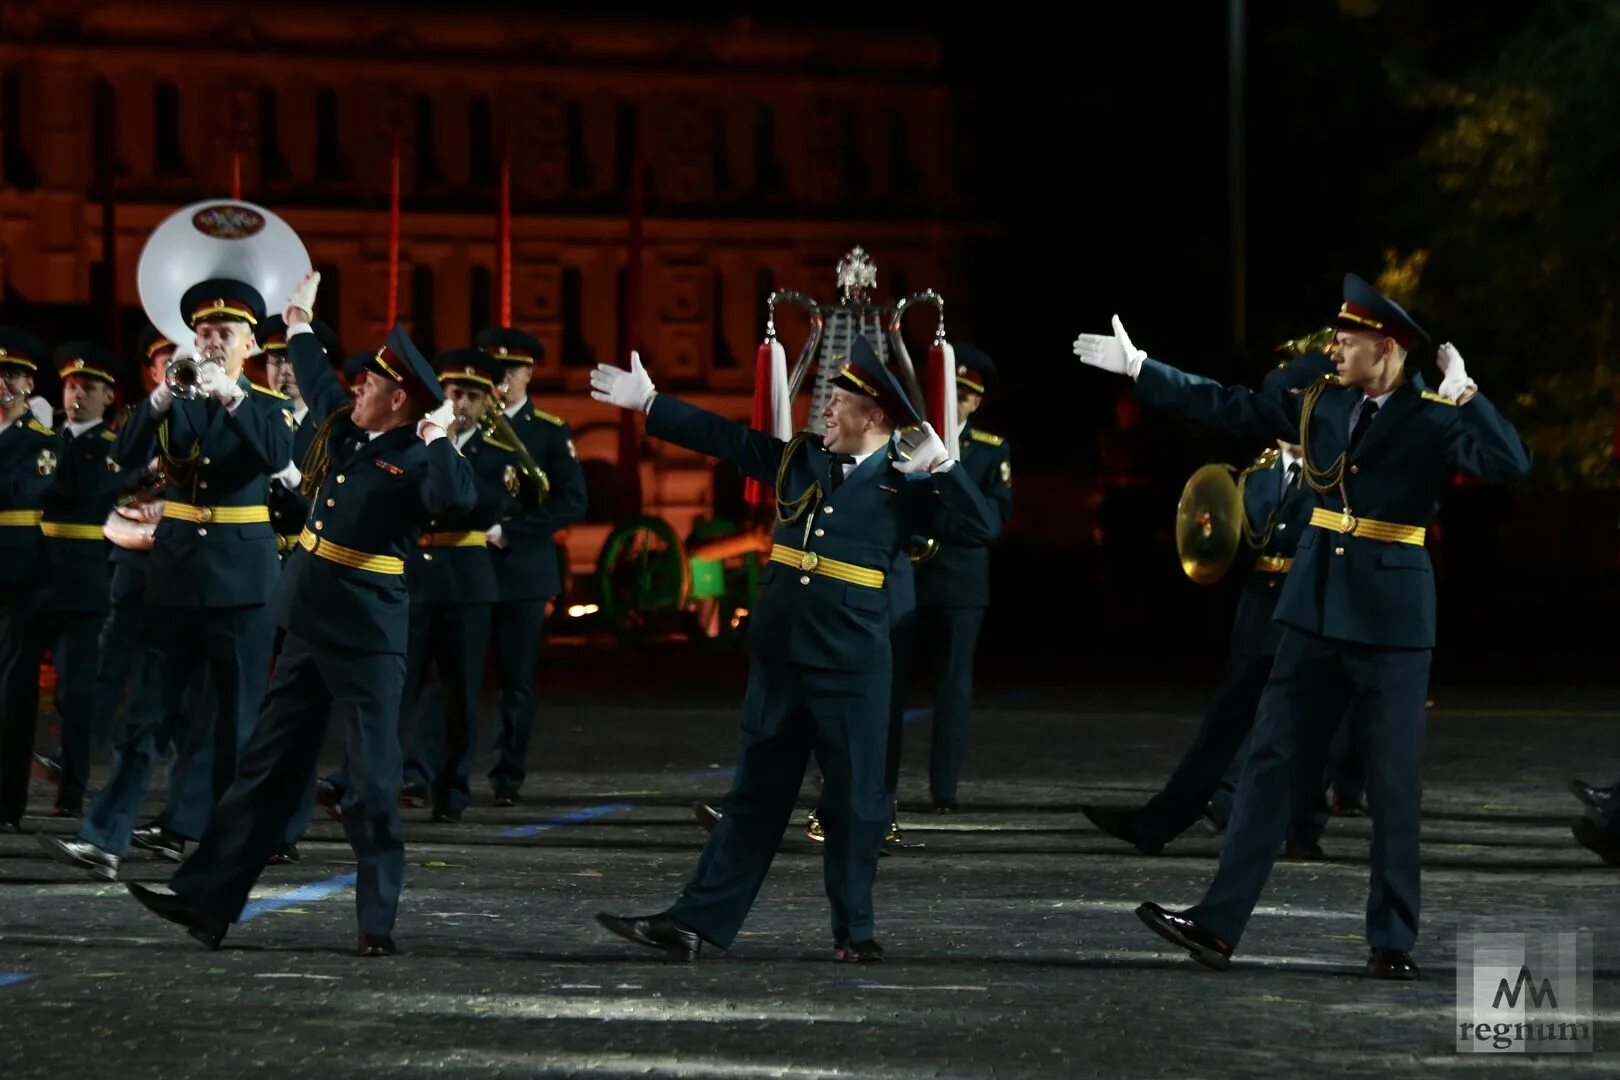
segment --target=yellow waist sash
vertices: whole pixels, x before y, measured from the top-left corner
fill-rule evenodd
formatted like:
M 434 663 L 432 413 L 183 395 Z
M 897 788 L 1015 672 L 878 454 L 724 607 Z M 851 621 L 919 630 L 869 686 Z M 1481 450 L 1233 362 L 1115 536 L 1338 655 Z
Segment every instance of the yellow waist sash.
M 820 556 L 816 553 L 803 551 L 779 544 L 774 544 L 770 553 L 770 561 L 790 566 L 807 573 L 817 574 L 854 584 L 872 588 L 882 588 L 885 580 L 884 572 Z

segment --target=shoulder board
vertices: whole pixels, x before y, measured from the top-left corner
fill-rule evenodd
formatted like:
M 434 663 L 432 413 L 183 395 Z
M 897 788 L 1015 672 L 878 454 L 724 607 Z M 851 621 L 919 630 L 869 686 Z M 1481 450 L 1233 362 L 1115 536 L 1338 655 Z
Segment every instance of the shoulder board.
M 1309 385 L 1305 387 L 1296 387 L 1289 389 L 1289 393 L 1296 396 L 1308 393 L 1313 390 L 1319 391 L 1326 387 L 1337 387 L 1342 385 L 1339 376 L 1336 372 L 1321 374 Z
M 1006 441 L 1003 437 L 975 428 L 970 431 L 969 435 L 972 440 L 981 443 L 992 446 L 1000 446 Z
M 1422 399 L 1455 408 L 1457 403 L 1437 393 L 1429 391 L 1423 391 L 1421 394 Z
M 1250 466 L 1250 470 L 1260 470 L 1272 467 L 1279 460 L 1280 452 L 1275 448 L 1268 448 L 1259 455 Z
M 54 435 L 53 430 L 41 424 L 34 418 L 31 415 L 27 421 L 27 427 L 31 430 L 44 435 Z
M 548 422 L 559 427 L 566 426 L 566 421 L 560 417 L 535 407 L 532 414 L 537 418 Z
M 489 446 L 512 453 L 518 452 L 518 448 L 486 432 L 481 432 L 480 435 L 482 441 Z
M 103 430 L 100 434 L 101 438 L 106 441 L 113 442 L 117 440 L 117 434 L 110 430 Z

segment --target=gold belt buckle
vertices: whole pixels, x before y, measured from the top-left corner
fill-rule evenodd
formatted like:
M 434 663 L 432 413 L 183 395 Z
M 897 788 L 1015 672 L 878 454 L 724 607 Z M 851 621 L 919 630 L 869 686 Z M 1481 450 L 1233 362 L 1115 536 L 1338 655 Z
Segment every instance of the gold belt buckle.
M 197 507 L 198 521 L 201 523 L 210 523 L 213 519 L 213 510 L 209 506 Z
M 819 556 L 813 552 L 803 552 L 799 563 L 800 569 L 809 572 L 814 572 L 819 564 Z
M 1339 531 L 1344 534 L 1353 533 L 1358 525 L 1358 519 L 1347 511 L 1342 514 L 1339 526 Z

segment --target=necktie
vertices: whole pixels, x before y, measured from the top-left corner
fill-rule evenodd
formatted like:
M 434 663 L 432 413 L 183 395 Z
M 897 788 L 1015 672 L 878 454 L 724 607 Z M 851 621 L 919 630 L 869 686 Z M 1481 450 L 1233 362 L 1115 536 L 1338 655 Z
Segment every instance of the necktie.
M 1378 410 L 1379 406 L 1375 400 L 1368 398 L 1364 403 L 1350 434 L 1349 449 L 1354 451 L 1365 434 Z
M 1296 484 L 1301 468 L 1300 462 L 1296 461 L 1289 465 L 1286 472 L 1284 484 L 1284 491 L 1294 487 Z
M 836 490 L 845 478 L 845 471 L 844 466 L 855 463 L 852 455 L 840 454 L 831 454 L 830 458 L 829 477 L 829 492 Z

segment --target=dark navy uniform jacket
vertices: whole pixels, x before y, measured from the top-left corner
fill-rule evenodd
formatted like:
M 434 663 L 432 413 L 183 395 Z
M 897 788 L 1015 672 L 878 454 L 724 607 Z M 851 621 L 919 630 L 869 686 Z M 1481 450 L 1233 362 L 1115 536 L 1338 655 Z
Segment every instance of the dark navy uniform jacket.
M 266 507 L 270 475 L 288 463 L 292 436 L 280 394 L 252 384 L 243 377 L 237 382 L 246 392 L 233 414 L 214 399 L 173 400 L 164 416 L 154 416 L 149 398 L 142 400 L 118 434 L 112 455 L 122 469 L 140 469 L 152 458 L 155 448 L 165 456 L 166 483 L 162 494 L 165 501 L 203 507 Z M 238 523 L 184 520 L 166 516 L 157 526 L 154 545 L 146 561 L 147 604 L 158 607 L 219 608 L 259 605 L 268 602 L 277 576 L 278 563 L 273 529 L 269 521 Z
M 117 436 L 101 421 L 75 437 L 65 426 L 60 433 L 60 458 L 54 483 L 42 500 L 44 543 L 51 579 L 49 607 L 56 612 L 106 613 L 111 597 L 112 564 L 109 557 L 112 546 L 103 538 L 102 527 L 120 495 L 132 486 L 139 473 L 122 471 L 110 455 Z M 51 532 L 75 534 L 52 536 Z
M 917 601 L 920 606 L 937 608 L 986 607 L 989 601 L 989 548 L 941 544 L 934 556 L 917 566 Z M 998 531 L 1012 514 L 1010 448 L 1005 439 L 967 424 L 961 431 L 961 448 L 958 469 L 963 467 L 999 517 Z
M 392 560 L 397 572 L 361 568 L 323 558 L 300 546 L 293 553 L 277 597 L 278 625 L 308 641 L 368 652 L 404 654 L 407 647 L 410 597 L 403 568 L 407 557 L 416 552 L 416 539 L 431 519 L 468 513 L 478 502 L 470 464 L 445 437 L 427 446 L 417 437 L 413 423 L 370 438 L 349 419 L 350 399 L 313 334 L 293 334 L 286 347 L 310 410 L 305 422 L 325 426 L 330 463 L 311 501 L 308 533 L 351 562 L 354 556 Z
M 56 433 L 38 423 L 29 412 L 24 411 L 19 418 L 0 430 L 0 516 L 0 561 L 0 587 L 42 585 L 44 565 L 42 535 L 35 514 L 42 509 L 46 494 L 54 483 L 60 457 L 60 439 Z
M 1352 413 L 1366 395 L 1325 375 L 1302 394 L 1275 386 L 1261 391 L 1226 386 L 1149 359 L 1143 362 L 1135 393 L 1145 403 L 1246 437 L 1285 440 L 1303 445 L 1309 469 L 1340 479 L 1328 493 L 1316 493 L 1315 503 L 1352 528 L 1356 518 L 1397 526 L 1427 527 L 1454 473 L 1461 471 L 1495 482 L 1519 480 L 1530 472 L 1529 454 L 1514 428 L 1481 393 L 1459 407 L 1408 382 L 1392 393 L 1353 453 L 1347 453 Z M 1436 616 L 1434 579 L 1426 547 L 1310 525 L 1302 530 L 1275 615 L 1281 624 L 1331 639 L 1385 647 L 1433 648 Z
M 1284 490 L 1284 465 L 1280 454 L 1269 450 L 1242 474 L 1244 512 L 1251 532 L 1262 540 L 1256 555 L 1259 560 L 1292 560 L 1299 540 L 1309 525 L 1312 510 L 1317 503 L 1315 493 L 1298 478 Z M 1234 637 L 1242 639 L 1244 649 L 1257 648 L 1262 655 L 1274 655 L 1281 636 L 1281 627 L 1272 620 L 1288 572 L 1255 569 L 1244 582 L 1234 620 Z
M 510 420 L 512 428 L 547 477 L 550 492 L 540 506 L 530 509 L 518 508 L 501 523 L 504 548 L 490 548 L 501 602 L 551 598 L 562 591 L 554 533 L 584 517 L 587 509 L 586 483 L 565 421 L 526 402 Z
M 871 571 L 887 572 L 917 534 L 966 545 L 985 545 L 996 539 L 1000 518 L 959 463 L 945 472 L 908 476 L 896 470 L 894 445 L 870 455 L 829 495 L 831 458 L 817 440 L 801 436 L 787 442 L 666 395 L 657 396 L 648 414 L 647 434 L 738 465 L 745 476 L 775 486 L 781 512 L 773 534 L 775 544 Z M 749 632 L 751 649 L 763 658 L 814 668 L 854 672 L 885 670 L 892 666 L 890 642 L 891 600 L 885 589 L 849 582 L 816 570 L 771 561 L 765 566 Z
M 490 604 L 500 597 L 488 543 L 481 542 L 476 546 L 419 547 L 407 561 L 407 580 L 413 604 Z M 517 455 L 485 440 L 483 432 L 474 432 L 459 452 L 470 465 L 477 496 L 475 504 L 465 513 L 434 515 L 427 522 L 423 540 L 430 534 L 471 533 L 482 539 L 487 530 L 519 505 L 514 495 Z

